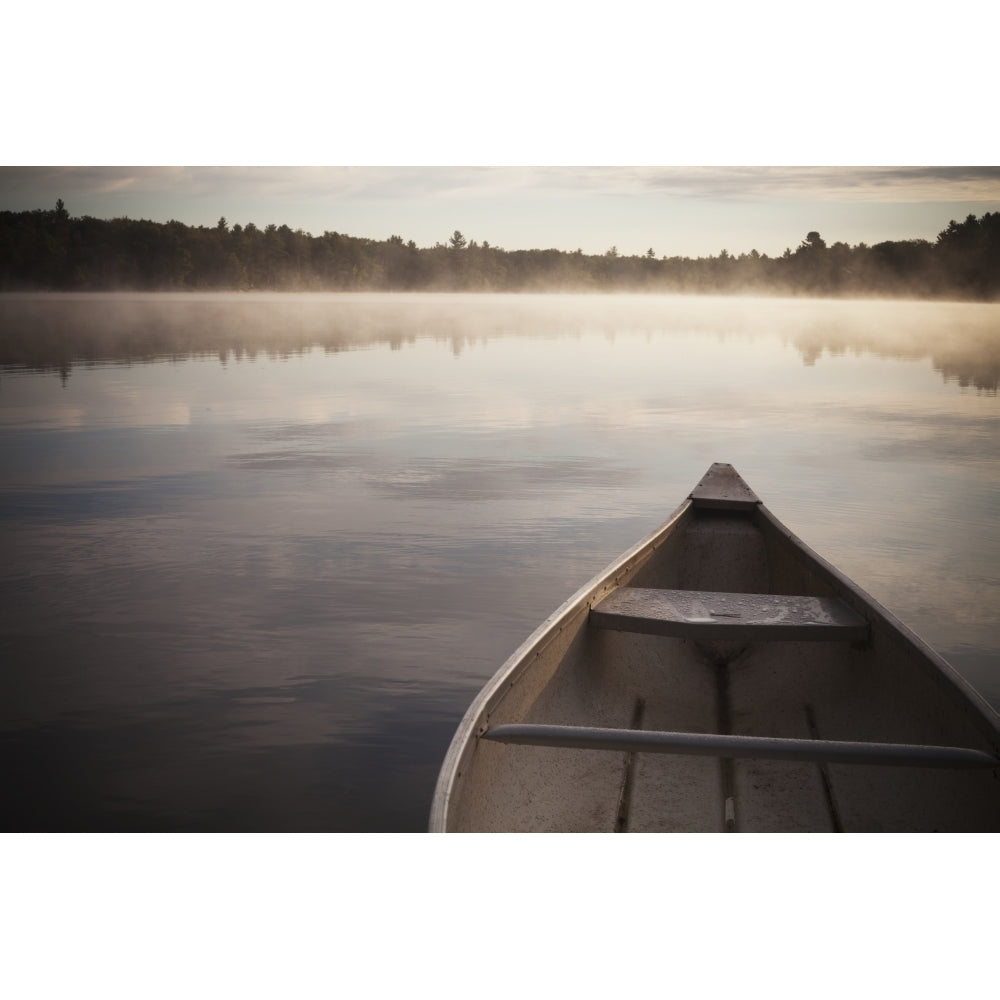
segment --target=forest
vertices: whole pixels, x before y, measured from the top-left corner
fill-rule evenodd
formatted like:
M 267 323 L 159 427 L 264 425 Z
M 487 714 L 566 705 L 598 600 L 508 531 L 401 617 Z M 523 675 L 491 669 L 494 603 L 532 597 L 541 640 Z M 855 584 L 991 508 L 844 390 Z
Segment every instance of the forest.
M 0 290 L 164 290 L 399 291 L 599 291 L 769 294 L 827 296 L 882 296 L 995 301 L 1000 297 L 1000 211 L 949 223 L 934 241 L 915 239 L 851 246 L 839 241 L 829 246 L 819 233 L 811 230 L 797 247 L 772 258 L 753 249 L 736 255 L 724 249 L 710 257 L 657 256 L 652 246 L 642 255 L 622 256 L 614 246 L 598 256 L 552 249 L 508 250 L 454 232 L 444 241 L 424 249 L 396 234 L 382 241 L 327 231 L 318 236 L 283 225 L 230 224 L 224 217 L 213 227 L 117 218 L 72 217 L 60 198 L 52 210 L 0 211 Z

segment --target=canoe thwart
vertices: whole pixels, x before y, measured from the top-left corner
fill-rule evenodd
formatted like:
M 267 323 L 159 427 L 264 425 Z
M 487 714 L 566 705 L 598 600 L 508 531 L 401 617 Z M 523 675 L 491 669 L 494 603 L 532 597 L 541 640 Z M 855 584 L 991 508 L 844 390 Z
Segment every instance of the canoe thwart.
M 923 745 L 779 738 L 736 735 L 657 731 L 517 723 L 500 725 L 486 731 L 480 738 L 499 742 L 550 747 L 738 758 L 775 759 L 822 763 L 860 764 L 940 768 L 1000 768 L 1000 759 L 973 748 Z
M 695 506 L 722 509 L 750 509 L 761 503 L 758 497 L 741 478 L 732 465 L 725 463 L 714 463 L 693 490 L 689 497 Z
M 704 639 L 761 640 L 828 640 L 859 641 L 868 638 L 868 622 L 840 599 L 827 597 L 778 595 L 619 587 L 609 594 L 590 610 L 590 625 L 600 628 L 668 636 Z

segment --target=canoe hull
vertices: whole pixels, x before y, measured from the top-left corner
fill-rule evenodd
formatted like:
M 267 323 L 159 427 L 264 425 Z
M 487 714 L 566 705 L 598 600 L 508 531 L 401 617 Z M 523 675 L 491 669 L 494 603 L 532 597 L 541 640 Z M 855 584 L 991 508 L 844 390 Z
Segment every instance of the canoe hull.
M 568 726 L 690 734 L 724 734 L 773 740 L 859 742 L 966 748 L 999 757 L 998 715 L 946 662 L 876 602 L 788 531 L 726 466 L 715 466 L 662 527 L 622 556 L 551 615 L 503 665 L 466 712 L 442 766 L 431 812 L 431 831 L 671 831 L 1000 830 L 1000 782 L 996 768 L 929 767 L 597 749 L 498 742 L 488 735 L 503 725 Z M 748 595 L 801 595 L 838 602 L 868 623 L 866 636 L 778 638 L 727 638 L 720 628 L 669 635 L 596 626 L 592 608 L 624 587 Z M 725 489 L 701 489 L 712 476 L 725 476 Z

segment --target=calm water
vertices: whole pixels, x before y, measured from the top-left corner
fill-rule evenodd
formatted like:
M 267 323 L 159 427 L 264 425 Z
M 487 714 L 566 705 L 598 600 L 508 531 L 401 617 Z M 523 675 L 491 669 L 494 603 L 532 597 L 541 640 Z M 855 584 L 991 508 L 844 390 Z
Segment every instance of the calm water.
M 536 624 L 615 556 L 665 519 L 713 461 L 731 461 L 777 515 L 938 649 L 1000 708 L 1000 306 L 675 297 L 226 295 L 6 297 L 0 296 L 0 777 L 8 830 L 247 830 L 412 831 L 424 829 L 436 773 L 454 728 L 475 692 Z

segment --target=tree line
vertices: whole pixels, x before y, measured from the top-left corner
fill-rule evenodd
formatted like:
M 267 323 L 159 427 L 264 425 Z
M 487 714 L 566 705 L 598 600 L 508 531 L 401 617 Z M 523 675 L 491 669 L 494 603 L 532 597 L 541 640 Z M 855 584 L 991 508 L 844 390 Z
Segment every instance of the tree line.
M 445 241 L 423 249 L 395 234 L 381 241 L 326 231 L 320 237 L 285 225 L 230 225 L 224 217 L 213 227 L 117 218 L 71 217 L 60 198 L 54 210 L 0 211 L 0 290 L 171 290 L 402 291 L 630 291 L 836 295 L 875 295 L 993 300 L 1000 298 L 1000 212 L 950 222 L 934 242 L 918 239 L 851 246 L 841 241 L 828 246 L 817 231 L 809 232 L 797 248 L 772 257 L 754 250 L 734 256 L 726 250 L 709 257 L 657 256 L 653 248 L 640 255 L 621 255 L 614 246 L 599 256 L 553 249 L 509 250 L 467 238 L 458 229 Z

